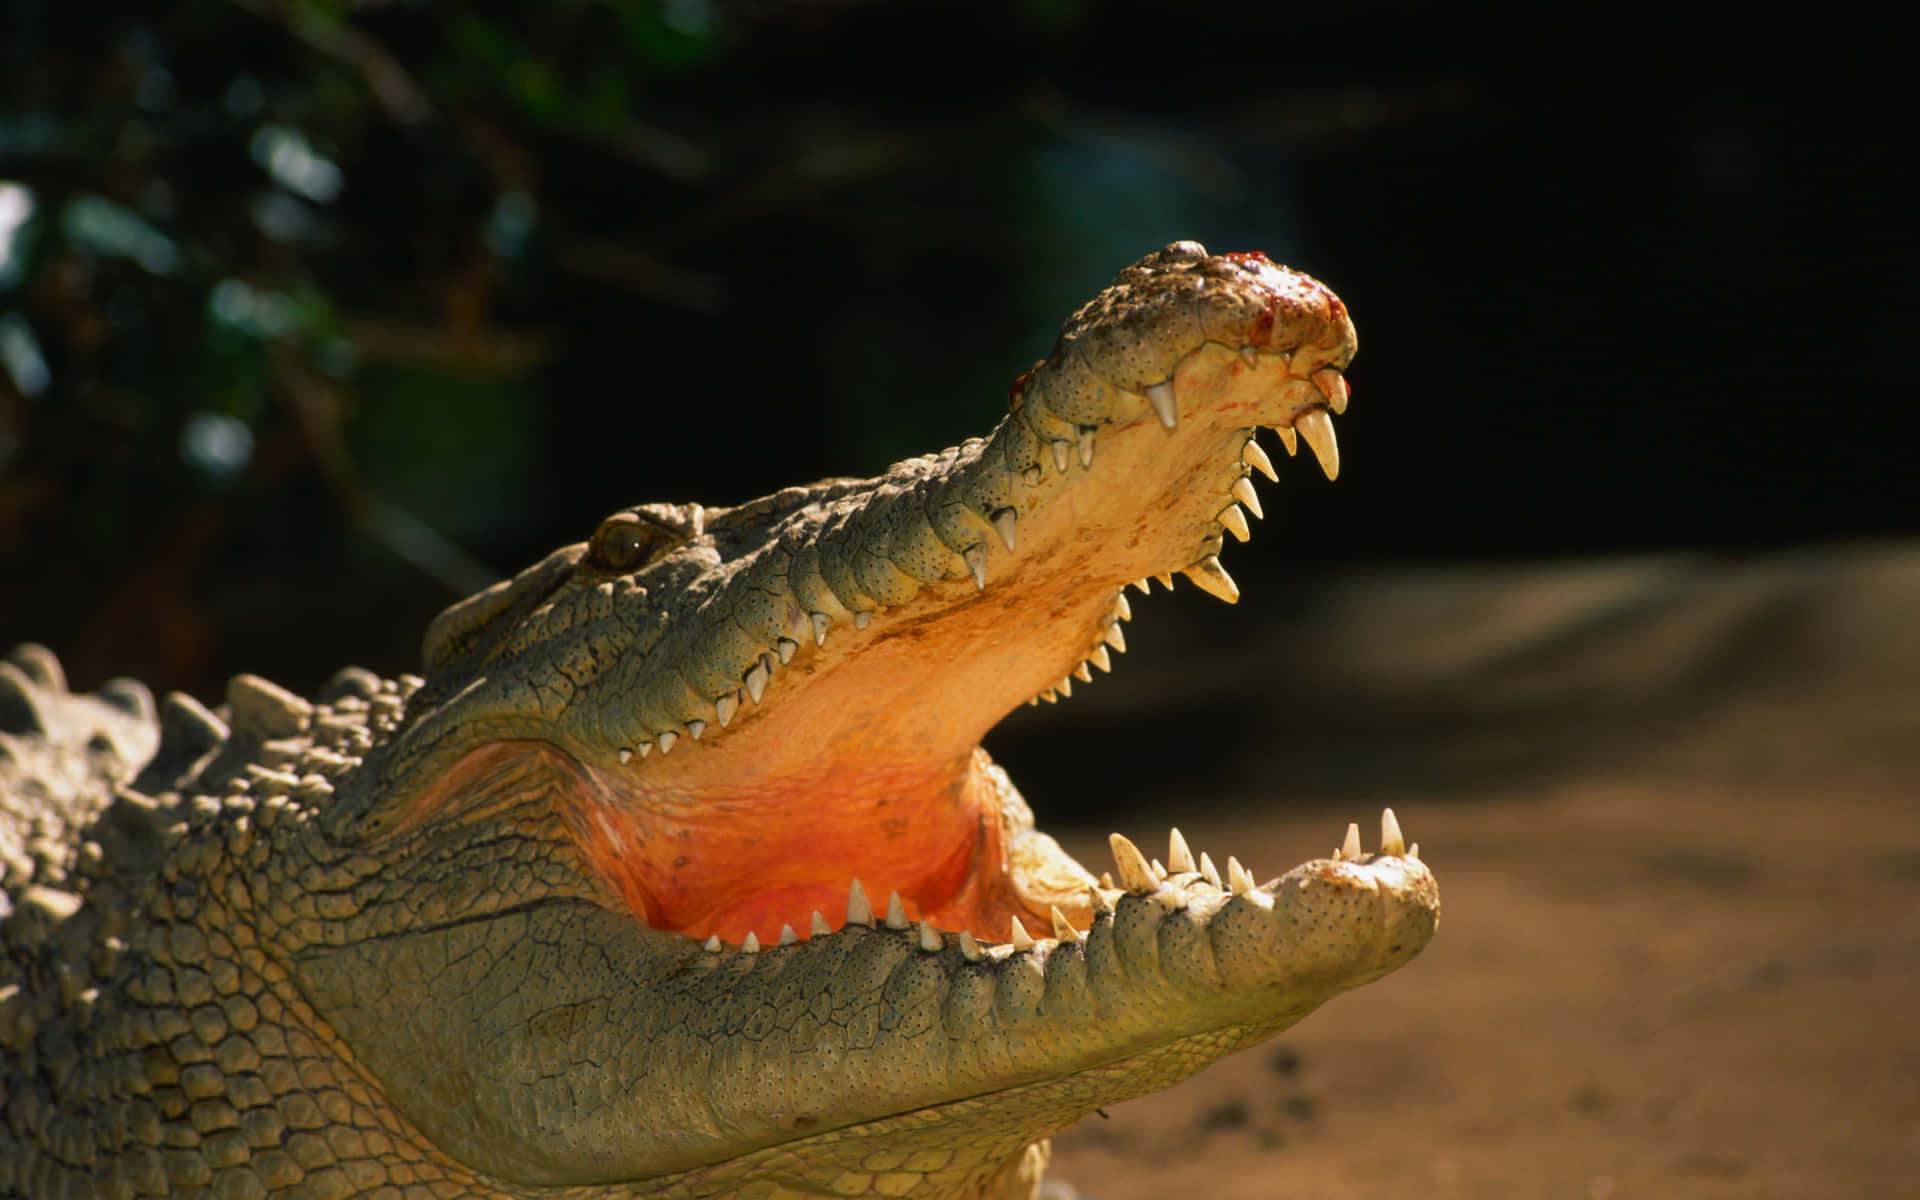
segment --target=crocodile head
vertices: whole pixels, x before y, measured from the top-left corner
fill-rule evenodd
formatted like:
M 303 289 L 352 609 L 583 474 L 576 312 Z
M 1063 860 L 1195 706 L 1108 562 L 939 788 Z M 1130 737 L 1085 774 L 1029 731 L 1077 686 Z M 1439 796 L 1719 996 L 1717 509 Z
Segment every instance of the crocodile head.
M 1226 534 L 1245 540 L 1255 472 L 1273 473 L 1253 434 L 1273 427 L 1290 453 L 1302 437 L 1330 479 L 1339 467 L 1330 415 L 1344 411 L 1355 333 L 1342 302 L 1320 283 L 1249 253 L 1215 257 L 1182 242 L 1141 260 L 1069 319 L 1052 353 L 1013 384 L 1008 414 L 988 436 L 867 478 L 792 488 L 731 508 L 651 503 L 612 514 L 589 537 L 441 615 L 426 635 L 427 679 L 326 816 L 327 834 L 384 862 L 378 937 L 345 936 L 296 956 L 302 987 L 404 1114 L 450 1157 L 503 1186 L 600 1185 L 667 1194 L 1025 1194 L 1045 1157 L 1043 1137 L 1104 1103 L 1163 1085 L 1295 1021 L 1331 995 L 1386 973 L 1422 948 L 1438 920 L 1434 881 L 1387 817 L 1378 856 L 1357 844 L 1260 886 L 1233 860 L 1223 871 L 1172 834 L 1163 865 L 1116 836 L 1114 866 L 1096 875 L 1036 829 L 1027 806 L 978 743 L 1013 706 L 1065 694 L 1124 646 L 1128 583 L 1179 573 L 1230 603 L 1239 593 L 1217 558 Z M 366 981 L 394 981 L 403 1005 Z

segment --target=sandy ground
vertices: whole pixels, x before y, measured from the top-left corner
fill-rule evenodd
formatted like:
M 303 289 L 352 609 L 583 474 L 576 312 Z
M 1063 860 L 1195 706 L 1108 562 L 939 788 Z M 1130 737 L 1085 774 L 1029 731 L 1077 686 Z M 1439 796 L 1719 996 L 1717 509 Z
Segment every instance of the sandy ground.
M 1096 1200 L 1163 1200 L 1170 1195 L 1322 1198 L 1437 1197 L 1920 1197 L 1920 554 L 1880 548 L 1731 565 L 1669 560 L 1527 573 L 1440 571 L 1355 582 L 1313 599 L 1317 651 L 1341 679 L 1318 696 L 1235 697 L 1253 732 L 1221 757 L 1223 804 L 1175 803 L 1194 849 L 1237 854 L 1265 877 L 1330 850 L 1353 819 L 1373 844 L 1379 804 L 1391 803 L 1440 879 L 1445 914 L 1433 944 L 1403 971 L 1334 1001 L 1273 1042 L 1225 1061 L 1173 1090 L 1115 1107 L 1056 1138 L 1054 1173 Z M 1164 804 L 1147 803 L 1113 821 L 1143 845 L 1163 839 Z M 1337 736 L 1288 739 L 1306 702 L 1339 719 Z M 1104 827 L 1063 837 L 1084 861 L 1104 861 Z M 1357 746 L 1372 745 L 1355 784 L 1331 786 Z M 1197 642 L 1173 655 L 1188 663 L 1209 651 Z

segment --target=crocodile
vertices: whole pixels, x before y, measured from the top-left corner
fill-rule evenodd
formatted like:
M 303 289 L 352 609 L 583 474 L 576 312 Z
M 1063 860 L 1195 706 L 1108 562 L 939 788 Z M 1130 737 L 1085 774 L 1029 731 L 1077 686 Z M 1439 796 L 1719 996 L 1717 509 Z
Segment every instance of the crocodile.
M 1371 854 L 1352 825 L 1339 849 L 1262 883 L 1234 857 L 1223 868 L 1172 830 L 1161 861 L 1118 834 L 1098 874 L 1064 852 L 979 744 L 983 732 L 1024 700 L 1057 700 L 1124 649 L 1128 587 L 1177 573 L 1231 603 L 1239 592 L 1217 555 L 1260 509 L 1250 476 L 1275 472 L 1253 435 L 1268 426 L 1335 476 L 1355 329 L 1332 291 L 1255 253 L 1214 256 L 1186 241 L 1143 258 L 1068 320 L 1050 355 L 1016 380 L 992 433 L 865 480 L 832 479 L 729 507 L 642 503 L 430 622 L 419 675 L 345 669 L 308 698 L 241 674 L 216 708 L 119 679 L 78 694 L 49 650 L 23 644 L 0 667 L 0 864 L 5 873 L 0 1025 L 0 1195 L 36 1197 L 1035 1197 L 1051 1135 L 1103 1105 L 1163 1087 L 1408 961 L 1438 922 L 1437 884 L 1389 809 Z

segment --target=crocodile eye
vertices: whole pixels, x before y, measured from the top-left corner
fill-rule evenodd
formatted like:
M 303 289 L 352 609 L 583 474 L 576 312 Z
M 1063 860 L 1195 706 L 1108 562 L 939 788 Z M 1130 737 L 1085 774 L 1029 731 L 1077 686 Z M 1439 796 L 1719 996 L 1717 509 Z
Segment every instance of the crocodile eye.
M 597 528 L 589 543 L 588 562 L 597 569 L 622 572 L 634 570 L 671 546 L 675 540 L 669 532 L 629 514 L 622 513 L 608 518 Z

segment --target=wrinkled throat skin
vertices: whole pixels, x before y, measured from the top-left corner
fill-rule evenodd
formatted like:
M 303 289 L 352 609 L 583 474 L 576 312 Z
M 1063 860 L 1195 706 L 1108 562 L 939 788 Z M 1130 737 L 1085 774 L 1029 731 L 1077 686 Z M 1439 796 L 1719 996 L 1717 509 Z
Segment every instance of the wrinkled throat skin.
M 421 677 L 344 671 L 311 700 L 241 675 L 217 710 L 116 682 L 92 698 L 68 694 L 51 654 L 25 646 L 0 670 L 0 848 L 52 846 L 8 858 L 7 973 L 0 977 L 0 1193 L 40 1195 L 743 1197 L 1032 1197 L 1046 1163 L 1046 1137 L 1102 1105 L 1168 1085 L 1411 959 L 1438 923 L 1437 886 L 1389 811 L 1373 854 L 1353 826 L 1337 851 L 1263 883 L 1232 857 L 1221 866 L 1171 831 L 1162 859 L 1115 835 L 1112 864 L 1079 864 L 1046 835 L 979 739 L 1015 705 L 1060 699 L 1125 648 L 1126 588 L 1181 575 L 1231 604 L 1239 595 L 1218 554 L 1261 510 L 1251 477 L 1274 471 L 1253 435 L 1268 427 L 1291 455 L 1302 440 L 1331 479 L 1356 334 L 1342 302 L 1321 284 L 1253 253 L 1216 256 L 1181 242 L 1139 261 L 1068 320 L 1052 353 L 1013 384 L 1006 416 L 987 436 L 866 478 L 793 487 L 733 508 L 643 503 L 433 621 Z

